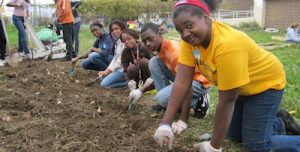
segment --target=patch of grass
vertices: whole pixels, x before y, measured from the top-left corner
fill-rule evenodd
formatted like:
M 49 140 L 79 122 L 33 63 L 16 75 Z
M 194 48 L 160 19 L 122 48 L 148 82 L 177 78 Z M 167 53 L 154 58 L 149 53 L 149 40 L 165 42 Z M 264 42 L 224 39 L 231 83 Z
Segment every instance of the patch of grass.
M 90 31 L 89 26 L 82 25 L 80 31 L 79 36 L 80 44 L 79 55 L 85 54 L 92 46 L 94 42 L 96 39 Z
M 18 32 L 16 28 L 13 24 L 9 24 L 6 26 L 9 40 L 9 44 L 10 48 L 17 48 L 18 46 Z
M 272 40 L 271 38 L 272 34 L 267 33 L 262 30 L 257 30 L 259 31 L 247 31 L 246 34 L 253 39 L 255 39 L 253 40 L 257 43 L 262 43 L 271 42 Z
M 300 51 L 300 46 L 298 45 L 292 45 L 292 46 L 284 48 L 276 49 L 272 52 L 277 56 L 284 66 L 284 67 L 286 74 L 287 80 L 287 84 L 285 89 L 285 93 L 283 97 L 282 105 L 281 106 L 286 109 L 290 111 L 291 110 L 295 110 L 299 111 L 294 115 L 298 118 L 300 118 L 300 106 L 298 105 L 300 102 L 300 77 L 299 79 L 300 71 L 300 64 L 299 57 L 300 59 L 300 54 L 299 49 Z
M 255 30 L 259 30 L 260 28 L 257 22 L 243 22 L 239 24 L 239 28 L 243 29 L 244 30 L 250 31 L 251 29 L 251 31 Z

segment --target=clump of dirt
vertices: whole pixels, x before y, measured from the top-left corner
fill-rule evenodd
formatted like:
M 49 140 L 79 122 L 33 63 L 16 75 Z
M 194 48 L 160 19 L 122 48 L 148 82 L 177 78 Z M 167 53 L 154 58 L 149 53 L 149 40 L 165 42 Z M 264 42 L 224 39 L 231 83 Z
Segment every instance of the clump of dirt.
M 138 103 L 130 113 L 126 110 L 128 103 L 126 96 L 130 93 L 127 88 L 119 89 L 101 89 L 98 82 L 88 87 L 86 84 L 97 76 L 97 72 L 83 70 L 77 67 L 75 70 L 75 82 L 70 82 L 69 73 L 70 63 L 55 61 L 50 62 L 40 61 L 27 61 L 14 68 L 10 67 L 0 67 L 0 107 L 0 151 L 90 151 L 157 151 L 160 149 L 153 139 L 154 132 L 158 125 L 162 115 L 158 113 L 158 117 L 153 117 L 153 113 L 149 111 L 150 105 L 155 103 L 151 99 Z M 177 145 L 173 145 L 173 151 L 191 151 L 191 149 Z

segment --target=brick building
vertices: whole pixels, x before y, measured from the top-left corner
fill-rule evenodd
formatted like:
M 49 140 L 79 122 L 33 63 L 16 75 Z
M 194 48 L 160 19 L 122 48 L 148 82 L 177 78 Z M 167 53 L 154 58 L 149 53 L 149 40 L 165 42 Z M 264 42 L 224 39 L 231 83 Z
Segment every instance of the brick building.
M 260 26 L 265 27 L 269 27 L 281 29 L 285 29 L 286 28 L 293 23 L 296 22 L 300 23 L 300 0 L 254 0 L 254 13 L 255 19 L 259 24 Z
M 266 6 L 265 23 L 265 27 L 285 28 L 295 22 L 300 22 L 300 0 L 266 0 Z

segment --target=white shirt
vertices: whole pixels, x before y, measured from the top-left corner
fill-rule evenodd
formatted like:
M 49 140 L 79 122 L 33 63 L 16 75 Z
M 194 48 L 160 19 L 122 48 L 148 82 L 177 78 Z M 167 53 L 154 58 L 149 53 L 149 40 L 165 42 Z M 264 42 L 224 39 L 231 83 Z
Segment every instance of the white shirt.
M 297 31 L 299 30 L 289 27 L 287 30 L 286 39 L 284 40 L 289 41 L 300 42 L 300 38 L 298 37 L 297 36 Z
M 117 71 L 123 72 L 123 67 L 121 62 L 121 58 L 123 50 L 124 50 L 125 46 L 121 41 L 119 38 L 116 43 L 116 47 L 114 52 L 115 52 L 114 56 L 109 66 L 108 65 L 108 70 L 109 68 L 112 72 Z

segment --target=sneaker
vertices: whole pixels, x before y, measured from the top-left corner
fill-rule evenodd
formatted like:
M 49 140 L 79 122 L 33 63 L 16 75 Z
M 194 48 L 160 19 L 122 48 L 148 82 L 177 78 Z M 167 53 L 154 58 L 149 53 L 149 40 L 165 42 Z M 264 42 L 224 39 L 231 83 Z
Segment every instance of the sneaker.
M 196 107 L 195 109 L 194 107 L 194 116 L 200 119 L 206 117 L 208 115 L 209 109 L 208 110 L 209 106 L 209 103 L 210 99 L 209 94 L 205 94 L 205 95 L 199 97 L 198 100 Z
M 22 58 L 27 59 L 31 60 L 32 59 L 32 55 L 28 53 L 29 54 L 24 54 L 26 55 Z
M 289 134 L 296 135 L 300 135 L 300 127 L 293 118 L 291 114 L 289 114 L 289 112 L 283 109 L 281 110 L 277 113 L 277 117 L 281 118 L 283 121 L 285 125 L 286 131 Z
M 151 106 L 151 111 L 158 112 L 162 110 L 163 110 L 167 109 L 158 104 L 154 105 Z
M 25 57 L 26 56 L 24 52 L 19 52 L 18 55 L 20 57 Z

